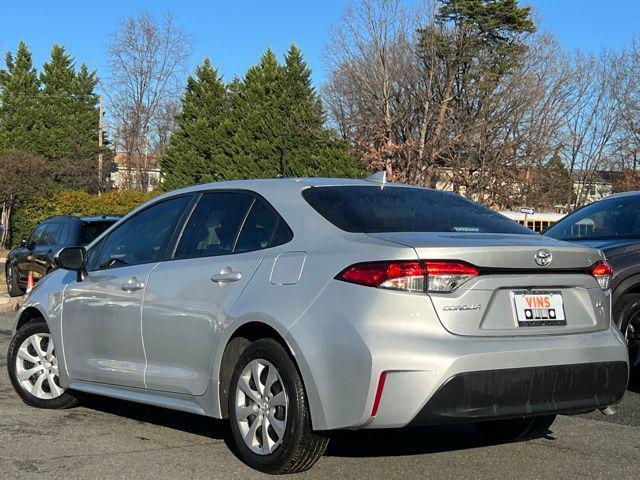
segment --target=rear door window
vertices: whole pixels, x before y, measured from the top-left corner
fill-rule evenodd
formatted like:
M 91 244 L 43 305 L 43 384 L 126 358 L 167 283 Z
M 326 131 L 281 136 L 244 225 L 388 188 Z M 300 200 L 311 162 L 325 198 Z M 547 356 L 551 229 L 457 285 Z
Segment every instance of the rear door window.
M 254 200 L 252 195 L 234 192 L 213 192 L 202 195 L 197 205 L 186 224 L 175 253 L 174 258 L 178 259 L 225 255 L 232 253 L 237 240 L 239 231 L 244 221 L 248 211 Z
M 446 232 L 522 234 L 535 235 L 532 231 L 497 213 L 454 193 L 419 188 L 390 186 L 340 186 L 310 187 L 302 192 L 303 197 L 314 209 L 330 222 L 344 231 L 362 233 L 403 232 Z
M 58 245 L 68 245 L 70 241 L 70 235 L 71 231 L 72 223 L 68 221 L 60 223 L 62 224 L 58 231 L 56 235 L 55 244 Z
M 90 243 L 112 225 L 113 225 L 114 221 L 84 221 L 81 223 L 80 240 L 80 245 L 86 245 Z
M 273 235 L 279 221 L 279 216 L 262 200 L 256 198 L 245 221 L 238 239 L 234 253 L 239 253 L 267 248 L 272 244 Z

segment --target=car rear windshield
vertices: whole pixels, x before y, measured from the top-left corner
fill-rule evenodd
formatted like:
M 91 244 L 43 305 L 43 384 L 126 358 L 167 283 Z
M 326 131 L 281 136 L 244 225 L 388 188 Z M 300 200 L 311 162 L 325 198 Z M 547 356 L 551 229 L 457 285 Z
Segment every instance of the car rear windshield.
M 115 220 L 106 220 L 102 221 L 84 221 L 81 223 L 80 242 L 81 245 L 86 245 L 90 243 L 112 225 L 115 223 Z
M 391 186 L 327 186 L 308 188 L 302 192 L 303 197 L 315 210 L 337 227 L 348 232 L 361 233 L 404 232 L 457 232 L 480 233 L 533 234 L 530 230 L 507 218 L 459 195 L 440 191 L 418 188 Z

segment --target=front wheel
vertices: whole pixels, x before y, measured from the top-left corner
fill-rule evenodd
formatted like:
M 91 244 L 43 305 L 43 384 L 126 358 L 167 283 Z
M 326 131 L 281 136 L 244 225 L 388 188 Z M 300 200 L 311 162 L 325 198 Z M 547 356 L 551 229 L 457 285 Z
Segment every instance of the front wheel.
M 511 442 L 528 439 L 538 438 L 546 434 L 549 428 L 556 419 L 556 415 L 548 415 L 501 420 L 479 422 L 473 423 L 474 427 L 484 436 L 491 441 L 498 442 Z
M 274 339 L 264 339 L 252 343 L 241 355 L 234 369 L 229 390 L 229 419 L 234 440 L 241 457 L 250 466 L 265 473 L 278 474 L 293 473 L 307 470 L 323 455 L 329 440 L 311 431 L 310 415 L 304 388 L 299 372 L 285 349 Z
M 11 340 L 7 356 L 8 362 L 7 366 L 10 379 L 16 392 L 26 404 L 34 407 L 54 409 L 68 408 L 77 405 L 77 399 L 62 388 L 59 381 L 58 362 L 54 346 L 53 339 L 45 322 L 41 320 L 28 323 L 20 328 Z

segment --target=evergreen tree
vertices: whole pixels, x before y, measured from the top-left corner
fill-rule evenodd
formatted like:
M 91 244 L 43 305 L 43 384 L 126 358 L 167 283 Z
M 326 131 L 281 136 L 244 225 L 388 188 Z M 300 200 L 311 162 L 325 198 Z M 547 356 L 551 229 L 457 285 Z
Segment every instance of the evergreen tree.
M 6 70 L 0 70 L 0 151 L 12 149 L 18 149 L 28 151 L 35 151 L 38 143 L 37 122 L 39 115 L 39 94 L 40 84 L 36 71 L 33 66 L 31 54 L 24 42 L 20 42 L 15 57 L 9 52 L 6 56 Z
M 240 164 L 244 166 L 244 177 L 271 177 L 281 174 L 280 162 L 283 156 L 286 161 L 285 175 L 298 176 L 356 176 L 361 174 L 361 167 L 358 161 L 349 154 L 347 144 L 339 140 L 333 131 L 323 126 L 325 120 L 321 102 L 311 83 L 311 72 L 297 47 L 293 44 L 285 56 L 285 64 L 281 66 L 271 48 L 263 54 L 259 64 L 249 69 L 242 81 L 237 82 L 232 89 L 232 111 L 234 130 L 234 154 Z
M 285 113 L 285 128 L 283 138 L 283 143 L 291 173 L 297 176 L 339 176 L 350 177 L 359 176 L 362 172 L 362 166 L 349 152 L 347 143 L 338 139 L 335 131 L 324 126 L 326 120 L 321 100 L 312 84 L 310 70 L 297 46 L 292 45 L 285 56 L 283 106 Z
M 362 166 L 349 152 L 347 143 L 338 139 L 334 131 L 324 126 L 325 118 L 320 98 L 311 84 L 311 72 L 297 47 L 292 46 L 285 57 L 285 63 L 281 65 L 271 48 L 265 52 L 257 65 L 250 67 L 242 79 L 235 79 L 226 87 L 207 59 L 197 70 L 194 78 L 190 78 L 183 99 L 182 112 L 177 119 L 178 127 L 161 162 L 164 190 L 194 183 L 241 178 L 258 178 L 275 177 L 283 173 L 288 176 L 359 176 L 362 172 Z M 281 161 L 284 157 L 287 167 L 281 173 Z
M 216 69 L 212 67 L 209 59 L 205 59 L 202 65 L 198 66 L 194 76 L 189 77 L 182 101 L 182 110 L 176 119 L 177 127 L 171 138 L 171 142 L 160 161 L 160 165 L 163 172 L 162 188 L 168 190 L 195 183 L 202 183 L 240 177 L 240 172 L 236 171 L 236 166 L 228 154 L 229 142 L 229 105 L 227 89 Z
M 76 72 L 73 58 L 59 45 L 53 45 L 50 60 L 44 64 L 40 79 L 43 86 L 41 98 L 40 132 L 41 136 L 37 152 L 54 162 L 56 181 L 65 187 L 83 189 L 94 191 L 98 189 L 99 180 L 96 173 L 97 157 L 100 151 L 98 145 L 98 98 L 94 91 L 97 81 L 96 72 L 90 72 L 85 64 Z
M 259 64 L 250 67 L 241 81 L 234 82 L 231 89 L 233 141 L 231 154 L 238 166 L 240 178 L 273 177 L 279 173 L 280 158 L 284 151 L 284 135 L 287 123 L 283 102 L 284 89 L 283 70 L 280 66 L 274 52 L 269 48 L 261 57 Z

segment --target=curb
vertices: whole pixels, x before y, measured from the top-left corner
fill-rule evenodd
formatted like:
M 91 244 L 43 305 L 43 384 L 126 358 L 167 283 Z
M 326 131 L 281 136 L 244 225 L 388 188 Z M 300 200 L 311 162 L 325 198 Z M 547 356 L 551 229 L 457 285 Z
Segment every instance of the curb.
M 22 297 L 9 297 L 5 295 L 0 295 L 0 301 L 3 303 L 0 303 L 0 313 L 11 313 L 15 312 L 19 309 Z

